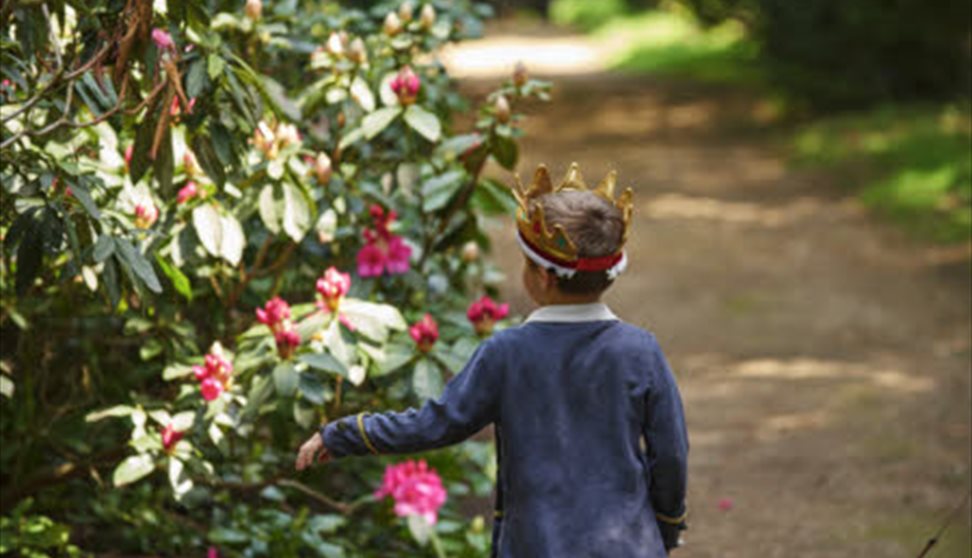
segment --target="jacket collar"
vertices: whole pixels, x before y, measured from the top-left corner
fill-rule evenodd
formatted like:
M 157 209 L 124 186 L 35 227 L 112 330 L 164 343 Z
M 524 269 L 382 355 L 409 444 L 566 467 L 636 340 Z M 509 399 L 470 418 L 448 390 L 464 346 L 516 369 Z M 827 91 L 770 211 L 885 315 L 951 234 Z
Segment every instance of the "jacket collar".
M 549 305 L 538 308 L 529 315 L 526 322 L 580 322 L 610 320 L 620 320 L 604 303 L 589 303 L 583 304 Z

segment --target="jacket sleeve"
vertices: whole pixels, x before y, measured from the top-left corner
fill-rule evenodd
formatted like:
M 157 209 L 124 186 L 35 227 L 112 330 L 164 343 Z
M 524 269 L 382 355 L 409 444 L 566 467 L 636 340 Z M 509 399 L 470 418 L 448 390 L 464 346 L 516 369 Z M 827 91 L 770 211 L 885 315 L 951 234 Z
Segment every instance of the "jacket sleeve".
M 679 531 L 685 529 L 686 508 L 685 501 L 687 478 L 687 457 L 689 446 L 681 397 L 672 372 L 660 348 L 653 342 L 651 383 L 646 403 L 646 419 L 644 431 L 651 478 L 650 496 L 657 522 L 667 550 L 678 546 Z
M 501 371 L 488 364 L 491 342 L 487 340 L 481 344 L 461 372 L 448 382 L 441 396 L 435 400 L 429 400 L 419 409 L 411 408 L 402 412 L 387 412 L 376 414 L 363 413 L 346 417 L 322 427 L 321 434 L 325 446 L 334 458 L 354 455 L 408 453 L 434 449 L 459 442 L 478 432 L 496 418 L 500 386 Z

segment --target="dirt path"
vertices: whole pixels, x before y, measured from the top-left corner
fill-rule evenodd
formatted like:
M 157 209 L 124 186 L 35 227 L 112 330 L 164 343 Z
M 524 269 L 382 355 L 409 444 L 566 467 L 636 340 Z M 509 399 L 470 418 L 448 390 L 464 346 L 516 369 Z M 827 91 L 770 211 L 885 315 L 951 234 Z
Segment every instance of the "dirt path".
M 519 170 L 527 178 L 536 164 L 545 161 L 558 176 L 575 159 L 593 183 L 613 167 L 636 192 L 636 218 L 628 247 L 632 263 L 607 300 L 624 319 L 656 332 L 675 367 L 687 408 L 692 446 L 690 480 L 691 529 L 679 557 L 914 557 L 970 485 L 970 271 L 968 246 L 949 249 L 920 244 L 866 213 L 825 175 L 789 169 L 779 142 L 781 131 L 764 124 L 766 109 L 747 92 L 671 81 L 604 74 L 586 58 L 581 71 L 557 78 L 554 102 L 531 109 Z M 520 258 L 507 226 L 497 226 L 495 254 L 509 275 L 506 296 L 521 313 L 531 308 L 518 285 Z M 929 557 L 969 557 L 972 546 L 968 506 Z M 492 39 L 506 45 L 491 59 L 495 70 L 506 71 L 512 56 L 542 51 L 542 38 L 519 50 L 509 36 Z M 472 93 L 482 91 L 482 66 L 464 83 Z

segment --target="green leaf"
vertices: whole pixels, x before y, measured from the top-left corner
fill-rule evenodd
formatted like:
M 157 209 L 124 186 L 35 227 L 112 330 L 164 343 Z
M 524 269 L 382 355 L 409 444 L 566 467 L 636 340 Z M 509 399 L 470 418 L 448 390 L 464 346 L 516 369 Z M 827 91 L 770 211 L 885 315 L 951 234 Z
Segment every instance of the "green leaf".
M 213 53 L 208 56 L 207 61 L 207 72 L 210 78 L 214 80 L 218 78 L 222 73 L 225 67 L 225 61 L 217 54 Z
M 356 127 L 350 131 L 342 137 L 339 143 L 339 149 L 343 150 L 347 147 L 355 143 L 360 140 L 364 137 L 364 130 L 360 127 Z
M 405 322 L 399 311 L 394 306 L 364 301 L 352 298 L 346 298 L 341 305 L 341 312 L 355 328 L 357 332 L 372 340 L 382 342 L 388 337 L 388 330 L 403 330 L 406 326 Z
M 477 133 L 471 133 L 451 137 L 441 143 L 436 149 L 436 153 L 448 159 L 455 159 L 462 155 L 468 150 L 478 145 L 482 142 L 482 136 Z
M 361 128 L 366 139 L 371 140 L 380 133 L 397 118 L 401 111 L 400 107 L 385 107 L 365 115 L 362 121 Z
M 74 197 L 80 202 L 82 206 L 93 219 L 100 219 L 100 210 L 94 202 L 86 185 L 85 185 L 79 181 L 72 184 L 72 192 Z
M 0 394 L 8 398 L 12 398 L 15 390 L 15 385 L 13 381 L 5 375 L 0 374 Z
M 160 191 L 167 196 L 173 194 L 173 177 L 175 164 L 172 143 L 172 135 L 169 129 L 164 134 L 159 147 L 153 167 L 153 174 L 159 185 Z
M 284 198 L 283 229 L 295 242 L 300 242 L 312 226 L 312 220 L 311 209 L 302 191 L 296 186 L 289 183 L 283 184 Z
M 350 89 L 350 93 L 352 97 L 362 108 L 366 112 L 371 112 L 375 110 L 376 104 L 374 95 L 366 81 L 358 77 L 351 84 Z
M 412 387 L 415 394 L 422 400 L 438 398 L 443 388 L 443 382 L 440 370 L 432 361 L 426 358 L 423 358 L 417 361 L 413 372 L 412 383 Z
M 207 74 L 207 63 L 201 58 L 190 64 L 185 80 L 185 93 L 191 99 L 199 96 L 209 86 L 209 77 Z
M 116 237 L 114 239 L 117 251 L 139 279 L 141 279 L 152 292 L 161 293 L 162 289 L 161 285 L 150 262 L 126 239 Z
M 275 198 L 275 188 L 273 184 L 266 184 L 262 189 L 259 195 L 259 211 L 261 218 L 268 230 L 274 234 L 280 234 L 283 209 L 283 203 Z
M 275 389 L 278 395 L 286 397 L 292 396 L 297 388 L 299 378 L 297 372 L 292 363 L 288 362 L 282 362 L 275 367 L 273 371 L 273 376 Z
M 411 362 L 416 358 L 416 353 L 414 347 L 400 344 L 389 344 L 384 351 L 384 360 L 379 363 L 378 370 L 378 375 L 384 375 L 389 374 L 405 366 Z
M 232 215 L 226 214 L 221 217 L 221 229 L 222 227 L 220 250 L 222 258 L 234 266 L 240 262 L 246 242 L 243 230 L 238 220 Z
M 492 153 L 497 162 L 506 169 L 511 170 L 515 167 L 518 159 L 518 147 L 516 142 L 512 139 L 501 136 L 495 136 Z
M 405 110 L 404 118 L 407 124 L 416 131 L 431 142 L 437 142 L 441 136 L 441 123 L 436 115 L 426 110 L 418 105 L 413 104 Z
M 298 388 L 302 396 L 309 402 L 315 405 L 323 405 L 330 396 L 324 385 L 317 376 L 309 372 L 305 371 L 300 373 Z
M 149 156 L 152 144 L 154 140 L 154 132 L 156 125 L 156 120 L 154 112 L 150 108 L 146 113 L 146 115 L 136 127 L 135 137 L 131 161 L 129 167 L 129 175 L 132 183 L 137 184 L 144 175 L 150 166 L 151 162 Z M 168 110 L 167 106 L 164 110 Z
M 348 375 L 347 368 L 338 360 L 330 354 L 321 352 L 323 353 L 305 353 L 298 358 L 312 368 L 345 377 Z
M 203 134 L 196 134 L 192 136 L 191 144 L 191 148 L 200 166 L 203 170 L 219 187 L 223 187 L 226 179 L 224 165 L 214 148 L 212 138 Z
M 136 409 L 128 405 L 117 405 L 112 407 L 93 412 L 85 416 L 85 421 L 88 423 L 96 422 L 106 418 L 114 418 L 128 416 Z
M 15 285 L 15 291 L 17 295 L 23 295 L 33 284 L 42 263 L 43 255 L 43 237 L 41 224 L 35 220 L 30 220 L 25 229 L 17 250 L 17 259 Z
M 256 414 L 260 408 L 269 398 L 272 394 L 274 389 L 274 383 L 272 379 L 269 375 L 259 375 L 254 378 L 247 396 L 247 401 L 241 413 L 244 418 L 248 418 Z
M 179 268 L 165 260 L 160 254 L 156 254 L 156 262 L 164 273 L 169 279 L 176 291 L 184 297 L 187 301 L 191 301 L 193 297 L 192 287 L 189 279 Z
M 459 191 L 463 184 L 465 176 L 464 172 L 458 170 L 454 170 L 434 177 L 426 181 L 422 186 L 422 197 L 423 195 L 422 207 L 423 211 L 431 212 L 445 207 L 455 194 Z
M 114 471 L 113 476 L 113 482 L 116 487 L 127 485 L 140 479 L 153 472 L 155 468 L 155 464 L 150 454 L 139 454 L 127 458 L 118 465 Z
M 308 429 L 314 425 L 316 417 L 316 413 L 313 407 L 308 406 L 300 400 L 295 400 L 293 406 L 293 416 L 295 421 L 301 428 Z
M 274 108 L 275 112 L 281 113 L 287 117 L 290 121 L 299 122 L 302 118 L 302 114 L 300 109 L 296 103 L 286 95 L 284 88 L 278 82 L 267 76 L 263 75 L 260 82 L 258 83 L 268 103 Z
M 163 380 L 169 381 L 190 375 L 193 371 L 191 366 L 179 364 L 173 364 L 166 367 L 163 371 L 162 376 Z
M 504 185 L 492 179 L 483 179 L 474 191 L 471 200 L 472 206 L 477 213 L 488 215 L 512 215 L 517 210 L 517 203 L 512 194 L 512 190 Z
M 114 253 L 114 245 L 113 238 L 109 235 L 105 234 L 100 236 L 99 236 L 93 247 L 93 257 L 96 263 L 100 263 L 104 261 Z
M 194 425 L 196 417 L 196 411 L 185 411 L 175 414 L 171 419 L 171 425 L 175 430 L 183 432 L 189 431 Z
M 208 253 L 217 257 L 221 256 L 222 230 L 222 222 L 218 210 L 212 205 L 207 203 L 199 206 L 194 209 L 192 213 L 192 218 L 194 229 L 200 241 Z
M 417 514 L 407 515 L 407 524 L 411 534 L 417 543 L 421 546 L 425 546 L 428 542 L 430 537 L 433 533 L 435 528 L 423 515 Z

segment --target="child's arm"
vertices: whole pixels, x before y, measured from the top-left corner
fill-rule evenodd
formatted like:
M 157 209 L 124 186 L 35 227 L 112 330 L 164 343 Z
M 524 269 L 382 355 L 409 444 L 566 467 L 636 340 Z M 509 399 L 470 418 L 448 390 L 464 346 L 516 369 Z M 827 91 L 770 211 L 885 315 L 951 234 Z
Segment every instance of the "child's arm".
M 648 395 L 647 406 L 648 413 L 644 431 L 651 470 L 650 498 L 667 551 L 678 546 L 679 532 L 685 528 L 686 507 L 685 503 L 687 468 L 688 441 L 681 398 L 672 372 L 660 349 L 655 348 L 656 362 L 652 377 L 653 382 Z
M 416 452 L 446 446 L 466 439 L 494 420 L 500 386 L 501 371 L 487 363 L 490 341 L 485 341 L 477 350 L 461 372 L 448 383 L 442 395 L 436 400 L 429 400 L 419 409 L 409 409 L 403 412 L 388 412 L 377 414 L 362 413 L 346 417 L 322 427 L 319 434 L 329 457 L 342 457 L 352 455 Z

